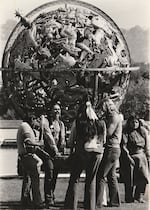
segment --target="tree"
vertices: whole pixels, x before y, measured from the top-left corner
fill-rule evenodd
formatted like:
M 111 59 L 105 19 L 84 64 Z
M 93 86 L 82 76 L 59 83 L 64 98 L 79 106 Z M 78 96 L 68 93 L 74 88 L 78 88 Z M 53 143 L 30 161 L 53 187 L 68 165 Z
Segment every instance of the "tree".
M 130 82 L 127 93 L 123 102 L 120 108 L 122 113 L 124 114 L 125 119 L 129 117 L 131 113 L 133 113 L 137 115 L 137 116 L 146 120 L 149 120 L 149 107 L 150 103 L 149 86 L 149 65 L 141 64 L 139 64 L 140 68 L 140 70 L 136 72 L 132 72 L 131 75 Z

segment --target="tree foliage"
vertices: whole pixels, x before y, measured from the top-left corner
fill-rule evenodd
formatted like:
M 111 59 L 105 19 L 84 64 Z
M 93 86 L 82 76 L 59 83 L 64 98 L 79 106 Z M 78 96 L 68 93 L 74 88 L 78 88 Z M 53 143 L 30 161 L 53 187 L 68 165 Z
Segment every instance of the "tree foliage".
M 149 110 L 150 104 L 149 85 L 150 78 L 149 71 L 149 65 L 147 64 L 143 64 L 143 63 L 141 64 L 135 64 L 137 67 L 137 65 L 140 66 L 140 70 L 133 72 L 131 72 L 130 84 L 129 85 L 127 93 L 123 102 L 120 108 L 121 108 L 121 112 L 122 112 L 125 118 L 125 119 L 129 117 L 131 113 L 133 113 L 137 115 L 137 116 L 146 120 L 149 120 Z

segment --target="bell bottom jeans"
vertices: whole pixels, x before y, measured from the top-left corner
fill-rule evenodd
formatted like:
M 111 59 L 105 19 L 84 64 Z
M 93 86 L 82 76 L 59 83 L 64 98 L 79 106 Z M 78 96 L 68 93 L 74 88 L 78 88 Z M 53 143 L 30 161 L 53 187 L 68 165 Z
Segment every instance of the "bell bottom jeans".
M 96 201 L 97 207 L 101 208 L 103 203 L 103 195 L 106 182 L 107 181 L 108 181 L 108 185 L 110 202 L 110 206 L 120 206 L 120 201 L 118 185 L 117 177 L 116 172 L 116 163 L 120 156 L 120 149 L 118 148 L 105 148 L 103 157 L 98 170 L 96 183 L 96 197 L 97 197 Z
M 72 210 L 77 210 L 78 202 L 78 188 L 80 175 L 84 169 L 86 173 L 85 185 L 84 200 L 84 208 L 87 209 L 91 210 L 95 210 L 96 206 L 96 175 L 100 162 L 102 158 L 102 154 L 100 154 L 92 152 L 85 152 L 81 154 L 76 154 L 76 157 L 73 162 L 71 172 L 69 183 L 65 199 L 65 208 L 74 209 Z

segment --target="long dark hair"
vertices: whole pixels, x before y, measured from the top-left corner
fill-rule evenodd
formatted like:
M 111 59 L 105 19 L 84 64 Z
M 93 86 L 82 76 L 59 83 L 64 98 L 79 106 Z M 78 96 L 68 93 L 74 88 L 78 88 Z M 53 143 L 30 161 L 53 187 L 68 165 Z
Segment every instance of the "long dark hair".
M 84 102 L 80 105 L 77 115 L 76 122 L 77 134 L 78 138 L 83 139 L 86 141 L 90 139 L 94 138 L 95 135 L 99 136 L 100 135 L 103 133 L 102 127 L 98 118 L 94 120 L 93 119 L 89 119 L 89 117 L 87 115 L 86 111 L 87 107 L 86 102 Z
M 125 129 L 126 133 L 130 133 L 133 129 L 131 125 L 136 119 L 139 123 L 139 127 L 135 130 L 139 130 L 140 128 L 140 122 L 138 118 L 137 116 L 136 118 L 136 116 L 132 114 L 128 119 L 126 123 Z

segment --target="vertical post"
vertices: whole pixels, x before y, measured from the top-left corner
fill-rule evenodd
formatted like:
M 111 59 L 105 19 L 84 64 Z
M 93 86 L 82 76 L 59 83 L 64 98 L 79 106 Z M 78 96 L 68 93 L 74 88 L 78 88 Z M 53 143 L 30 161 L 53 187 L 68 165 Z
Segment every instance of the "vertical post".
M 98 73 L 96 70 L 94 73 L 94 84 L 93 97 L 93 107 L 95 108 L 98 101 Z

